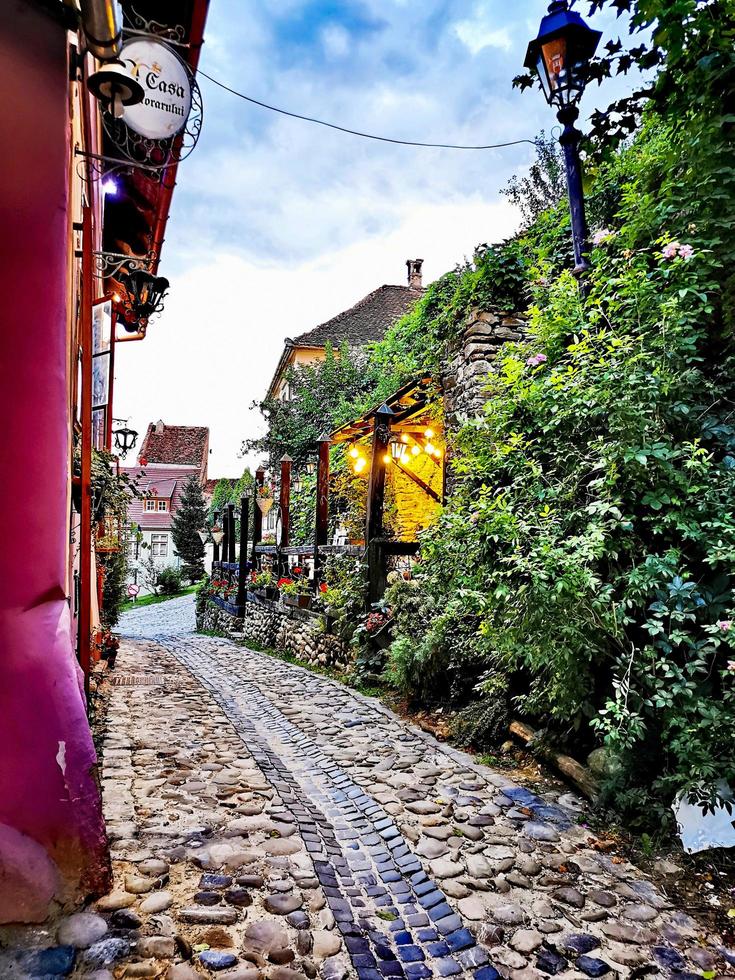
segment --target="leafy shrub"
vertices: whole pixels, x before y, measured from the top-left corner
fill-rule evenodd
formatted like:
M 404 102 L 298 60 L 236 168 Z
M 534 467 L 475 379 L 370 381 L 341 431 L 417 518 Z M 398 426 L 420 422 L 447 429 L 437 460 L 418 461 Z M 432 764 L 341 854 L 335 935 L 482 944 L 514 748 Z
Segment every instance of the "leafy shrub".
M 182 590 L 183 585 L 181 572 L 177 569 L 172 567 L 168 567 L 160 570 L 157 574 L 157 589 L 161 594 L 168 595 L 176 595 Z

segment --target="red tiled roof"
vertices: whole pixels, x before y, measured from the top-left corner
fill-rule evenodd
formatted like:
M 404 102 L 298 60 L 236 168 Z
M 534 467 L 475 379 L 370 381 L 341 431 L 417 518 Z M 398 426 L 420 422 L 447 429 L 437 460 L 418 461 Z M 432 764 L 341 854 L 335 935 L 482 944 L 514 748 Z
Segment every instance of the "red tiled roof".
M 209 447 L 209 431 L 208 427 L 190 426 L 178 426 L 159 423 L 150 423 L 139 453 L 139 459 L 144 459 L 149 463 L 157 463 L 173 465 L 188 465 L 196 467 L 205 473 Z M 162 431 L 156 431 L 160 427 Z
M 199 477 L 200 469 L 192 467 L 185 469 L 149 469 L 138 467 L 121 467 L 120 473 L 127 475 L 140 493 L 169 500 L 169 509 L 165 512 L 145 512 L 143 497 L 131 497 L 128 509 L 128 521 L 133 524 L 140 524 L 143 530 L 170 530 L 173 516 L 180 505 L 184 486 L 192 475 Z

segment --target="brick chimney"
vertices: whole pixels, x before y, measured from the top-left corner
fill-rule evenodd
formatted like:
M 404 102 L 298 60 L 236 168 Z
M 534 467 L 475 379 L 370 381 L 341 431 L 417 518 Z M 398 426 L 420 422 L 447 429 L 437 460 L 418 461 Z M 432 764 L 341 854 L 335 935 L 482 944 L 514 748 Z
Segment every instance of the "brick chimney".
M 156 434 L 163 434 L 165 428 L 164 423 L 160 418 L 155 425 L 154 430 Z
M 423 259 L 407 259 L 406 264 L 408 271 L 408 284 L 410 288 L 419 290 L 422 289 L 422 271 Z

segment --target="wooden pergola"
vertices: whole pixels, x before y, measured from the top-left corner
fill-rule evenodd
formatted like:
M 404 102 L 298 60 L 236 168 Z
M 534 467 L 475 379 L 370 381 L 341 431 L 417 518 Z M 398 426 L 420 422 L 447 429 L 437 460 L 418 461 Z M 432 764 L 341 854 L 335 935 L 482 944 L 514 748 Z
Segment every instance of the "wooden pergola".
M 286 562 L 289 556 L 313 557 L 315 588 L 318 583 L 318 573 L 322 560 L 328 554 L 341 553 L 357 555 L 366 552 L 369 575 L 369 602 L 376 601 L 385 589 L 387 560 L 390 556 L 413 555 L 418 551 L 417 541 L 398 541 L 385 537 L 384 514 L 386 475 L 389 467 L 394 467 L 436 503 L 443 503 L 445 479 L 445 458 L 443 454 L 432 455 L 426 428 L 421 421 L 435 400 L 435 383 L 430 375 L 422 375 L 401 387 L 381 404 L 329 434 L 323 433 L 317 441 L 315 531 L 312 543 L 292 547 L 290 540 L 291 457 L 282 457 L 279 490 L 280 533 L 278 544 L 262 545 L 262 516 L 257 507 L 254 512 L 254 531 L 250 554 L 254 566 L 260 556 L 271 555 L 276 562 Z M 331 444 L 370 441 L 370 453 L 364 546 L 328 544 L 329 494 L 329 449 Z M 223 515 L 224 539 L 222 550 L 222 566 L 235 570 L 235 531 L 234 508 L 231 504 Z M 441 471 L 440 493 L 407 465 L 410 452 L 420 453 Z M 239 569 L 240 575 L 238 604 L 245 599 L 245 566 L 248 548 L 247 540 L 241 537 Z M 264 484 L 265 470 L 261 467 L 256 472 L 256 489 Z M 248 502 L 243 497 L 242 512 L 247 515 Z
M 443 503 L 445 480 L 445 458 L 443 453 L 438 460 L 428 452 L 430 444 L 425 427 L 420 421 L 435 400 L 435 388 L 432 376 L 424 375 L 404 385 L 377 407 L 334 431 L 331 437 L 333 443 L 356 442 L 370 439 L 370 467 L 366 507 L 365 540 L 368 562 L 369 588 L 369 601 L 373 602 L 382 595 L 386 584 L 387 560 L 390 556 L 415 554 L 419 548 L 416 541 L 396 541 L 385 537 L 384 514 L 386 475 L 390 466 L 400 472 L 436 503 Z M 403 448 L 421 452 L 441 470 L 441 492 L 438 492 L 407 465 Z M 401 452 L 392 451 L 396 445 Z

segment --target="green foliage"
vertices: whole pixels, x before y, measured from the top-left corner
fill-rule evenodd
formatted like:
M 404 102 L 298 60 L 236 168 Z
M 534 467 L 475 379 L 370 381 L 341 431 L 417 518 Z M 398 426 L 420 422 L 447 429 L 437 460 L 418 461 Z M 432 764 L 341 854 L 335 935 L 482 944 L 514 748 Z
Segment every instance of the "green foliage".
M 157 588 L 160 594 L 168 596 L 173 596 L 181 592 L 182 588 L 182 574 L 178 569 L 171 567 L 167 567 L 160 570 L 157 575 Z
M 327 343 L 324 360 L 291 368 L 287 376 L 292 396 L 287 402 L 272 397 L 253 405 L 261 411 L 268 423 L 267 436 L 246 441 L 243 445 L 243 451 L 260 453 L 267 462 L 272 472 L 278 472 L 281 457 L 286 453 L 292 458 L 294 471 L 301 470 L 308 460 L 313 459 L 316 443 L 320 435 L 349 420 L 352 416 L 354 402 L 367 388 L 363 359 L 351 352 L 345 343 L 337 352 Z
M 735 782 L 735 662 L 732 651 L 735 465 L 732 251 L 735 244 L 735 167 L 732 154 L 733 117 L 726 114 L 735 94 L 732 14 L 724 16 L 725 6 L 650 0 L 632 4 L 633 23 L 655 22 L 653 62 L 663 65 L 642 128 L 633 142 L 593 165 L 588 207 L 598 234 L 586 304 L 568 271 L 568 231 L 563 205 L 541 213 L 513 246 L 525 266 L 531 297 L 529 341 L 506 348 L 498 373 L 489 377 L 487 416 L 466 424 L 457 435 L 452 462 L 460 484 L 437 524 L 424 535 L 417 582 L 391 596 L 398 628 L 387 673 L 392 681 L 417 698 L 471 705 L 460 714 L 459 731 L 478 744 L 500 738 L 503 702 L 581 753 L 603 740 L 617 759 L 607 785 L 608 801 L 634 819 L 660 819 L 672 797 L 682 792 L 711 804 L 719 778 Z M 469 289 L 472 273 L 464 269 L 455 293 Z
M 461 682 L 472 678 L 485 696 L 470 712 L 468 734 L 483 741 L 483 701 L 493 722 L 499 683 L 514 709 L 583 749 L 602 738 L 621 760 L 610 788 L 616 805 L 632 813 L 653 799 L 665 803 L 682 790 L 710 802 L 718 779 L 735 780 L 735 697 L 729 623 L 733 610 L 732 575 L 735 552 L 735 434 L 731 419 L 735 389 L 733 355 L 723 300 L 735 219 L 735 168 L 725 160 L 722 122 L 693 116 L 688 126 L 651 120 L 636 141 L 598 171 L 600 210 L 613 201 L 617 211 L 605 216 L 611 230 L 594 250 L 589 300 L 583 305 L 571 274 L 556 271 L 545 216 L 523 236 L 534 296 L 529 341 L 507 348 L 500 372 L 490 377 L 487 417 L 466 424 L 458 435 L 453 464 L 462 481 L 438 523 L 424 537 L 416 597 L 394 596 L 399 628 L 388 671 L 395 682 L 429 700 L 448 692 L 462 702 Z M 609 194 L 610 173 L 619 183 L 617 194 Z
M 127 475 L 119 475 L 116 458 L 104 450 L 92 450 L 91 471 L 92 515 L 93 533 L 100 527 L 112 527 L 114 536 L 126 526 L 129 499 L 138 492 Z M 126 580 L 128 568 L 127 552 L 123 541 L 119 541 L 122 546 L 118 551 L 99 552 L 96 557 L 98 564 L 104 571 L 102 602 L 100 610 L 100 619 L 103 626 L 110 628 L 116 626 L 126 598 Z M 81 472 L 79 447 L 77 447 L 74 463 L 77 476 Z
M 204 560 L 205 548 L 199 534 L 206 524 L 206 508 L 201 486 L 196 476 L 191 476 L 184 487 L 180 505 L 173 517 L 172 524 L 172 538 L 177 552 L 183 560 L 182 574 L 192 582 L 202 577 L 204 573 Z M 160 585 L 162 572 L 157 578 Z
M 98 555 L 97 560 L 104 573 L 100 619 L 103 626 L 111 628 L 117 625 L 124 604 L 127 597 L 126 583 L 128 567 L 127 555 L 126 550 L 122 549 Z
M 556 208 L 566 197 L 566 182 L 563 156 L 557 140 L 546 136 L 543 130 L 536 140 L 537 159 L 531 166 L 527 174 L 521 178 L 513 176 L 502 193 L 520 210 L 525 226 L 532 225 L 544 212 Z

